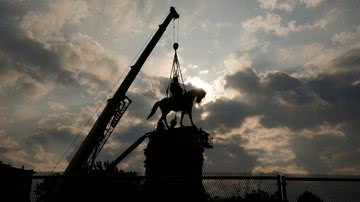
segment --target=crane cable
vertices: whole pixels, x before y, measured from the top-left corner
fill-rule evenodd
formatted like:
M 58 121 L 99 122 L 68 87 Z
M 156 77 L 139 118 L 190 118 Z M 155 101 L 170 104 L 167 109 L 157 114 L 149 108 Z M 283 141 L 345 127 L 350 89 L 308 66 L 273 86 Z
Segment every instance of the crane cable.
M 177 22 L 177 28 L 176 26 L 177 30 L 177 43 L 180 43 L 179 37 L 180 29 L 180 18 L 178 18 L 177 20 L 178 24 Z
M 172 43 L 173 41 L 173 48 L 175 52 L 171 70 L 170 73 L 168 85 L 166 91 L 166 97 L 170 97 L 170 89 L 171 83 L 174 77 L 179 77 L 182 89 L 186 92 L 186 90 L 183 77 L 181 70 L 180 64 L 177 53 L 177 50 L 179 46 L 179 28 L 180 22 L 178 18 L 177 21 L 177 27 L 174 19 L 173 22 L 173 38 Z M 176 122 L 177 116 L 177 112 L 175 112 L 174 117 L 172 120 Z
M 172 40 L 173 44 L 176 43 L 180 43 L 179 38 L 180 24 L 180 20 L 179 18 L 175 20 L 174 18 L 173 23 L 173 36 Z
M 166 91 L 166 97 L 169 97 L 169 93 L 171 82 L 171 80 L 175 77 L 180 77 L 180 79 L 181 85 L 185 92 L 186 92 L 186 90 L 183 77 L 180 66 L 180 64 L 177 53 L 178 46 L 179 40 L 179 19 L 177 19 L 177 26 L 175 26 L 176 24 L 175 19 L 173 22 L 173 48 L 175 52 L 171 70 L 169 78 L 169 82 Z

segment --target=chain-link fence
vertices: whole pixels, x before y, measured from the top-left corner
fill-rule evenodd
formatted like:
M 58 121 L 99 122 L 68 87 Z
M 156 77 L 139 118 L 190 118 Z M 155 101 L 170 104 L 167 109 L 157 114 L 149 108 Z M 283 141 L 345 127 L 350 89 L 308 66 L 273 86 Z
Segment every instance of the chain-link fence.
M 265 175 L 261 174 L 257 175 L 245 174 L 238 175 L 232 174 L 207 174 L 202 177 L 202 183 L 205 189 L 206 193 L 209 197 L 210 201 L 252 201 L 252 199 L 257 201 L 261 199 L 261 201 L 281 201 L 281 190 L 280 175 Z
M 50 200 L 51 195 L 71 197 L 57 201 L 194 201 L 211 201 L 222 202 L 237 201 L 241 202 L 256 201 L 274 201 L 307 202 L 324 201 L 328 202 L 337 201 L 345 202 L 349 201 L 360 201 L 360 177 L 310 176 L 281 175 L 247 174 L 237 174 L 209 173 L 205 174 L 201 177 L 160 176 L 154 177 L 147 177 L 141 174 L 135 173 L 122 173 L 117 175 L 83 176 L 64 177 L 59 173 L 36 173 L 33 175 L 16 181 L 27 185 L 29 187 L 22 189 L 17 186 L 17 194 L 24 194 L 29 197 L 22 197 L 22 201 L 41 202 Z M 14 201 L 9 198 L 2 197 L 3 201 Z M 2 193 L 1 196 L 9 196 L 11 193 Z M 61 192 L 59 187 L 63 187 Z
M 282 187 L 284 195 L 284 199 L 291 202 L 302 201 L 309 201 L 344 202 L 356 202 L 360 201 L 360 176 L 321 176 L 289 175 L 283 175 L 282 178 Z

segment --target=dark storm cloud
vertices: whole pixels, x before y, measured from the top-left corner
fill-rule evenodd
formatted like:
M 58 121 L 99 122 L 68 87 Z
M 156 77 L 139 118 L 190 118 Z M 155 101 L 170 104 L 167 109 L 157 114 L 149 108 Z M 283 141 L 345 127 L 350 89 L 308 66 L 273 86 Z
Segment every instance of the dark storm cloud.
M 348 136 L 348 138 L 344 138 L 340 136 L 334 136 L 330 135 L 316 136 L 312 138 L 308 138 L 300 136 L 293 137 L 291 141 L 291 146 L 293 150 L 297 157 L 296 160 L 299 164 L 304 166 L 310 173 L 324 173 L 333 172 L 337 170 L 338 173 L 344 173 L 348 172 L 353 169 L 353 171 L 360 168 L 360 161 L 358 157 L 359 153 L 356 145 L 355 140 Z
M 277 71 L 272 71 L 259 74 L 252 69 L 246 69 L 226 77 L 226 87 L 239 91 L 242 95 L 242 99 L 222 100 L 207 104 L 204 111 L 209 111 L 209 116 L 201 122 L 207 124 L 210 129 L 222 129 L 226 131 L 240 127 L 246 118 L 256 115 L 261 117 L 261 125 L 267 128 L 287 128 L 294 134 L 290 137 L 289 148 L 296 154 L 295 162 L 311 173 L 338 172 L 338 173 L 355 172 L 360 168 L 360 163 L 355 156 L 359 154 L 358 149 L 360 145 L 360 87 L 359 83 L 360 75 L 358 57 L 358 50 L 352 49 L 333 60 L 333 69 L 341 68 L 347 71 L 335 71 L 311 77 L 296 77 L 285 72 Z M 301 135 L 303 131 L 322 131 L 321 135 L 316 134 L 311 138 Z M 320 127 L 325 125 L 332 127 L 329 131 Z M 344 135 L 334 135 L 335 130 L 339 130 Z
M 25 10 L 21 7 L 19 5 L 16 1 L 8 0 L 2 0 L 0 3 L 0 16 L 1 18 L 5 18 L 3 22 L 2 20 L 1 23 L 2 25 L 6 23 L 7 24 L 13 22 L 14 19 L 13 18 L 14 16 L 18 16 L 24 14 Z
M 36 123 L 52 114 L 48 110 L 48 100 L 35 100 L 34 105 L 25 98 L 37 98 L 49 93 L 53 93 L 53 99 L 60 103 L 65 102 L 70 106 L 65 105 L 65 109 L 71 109 L 76 112 L 81 108 L 86 108 L 88 104 L 94 102 L 94 98 L 89 96 L 89 87 L 98 87 L 98 92 L 108 87 L 108 82 L 89 69 L 84 70 L 78 67 L 82 65 L 86 68 L 90 65 L 99 66 L 100 70 L 107 69 L 112 76 L 119 70 L 117 62 L 102 49 L 99 44 L 86 35 L 77 34 L 72 39 L 68 33 L 60 33 L 67 30 L 61 30 L 55 34 L 60 37 L 64 36 L 64 39 L 55 42 L 42 40 L 36 37 L 33 33 L 22 26 L 22 20 L 27 20 L 30 14 L 37 15 L 39 11 L 47 11 L 49 2 L 41 1 L 10 1 L 2 0 L 0 4 L 0 74 L 5 75 L 8 71 L 17 74 L 16 79 L 11 86 L 2 91 L 3 95 L 16 95 L 16 102 L 13 96 L 3 96 L 2 99 L 5 105 L 0 107 L 9 109 L 9 119 L 17 121 L 9 122 L 7 126 L 10 130 L 5 130 L 11 136 L 19 136 L 18 147 L 10 151 L 1 153 L 0 158 L 13 161 L 18 157 L 17 166 L 23 165 L 32 167 L 41 160 L 36 157 L 42 152 L 48 154 L 62 154 L 67 147 L 73 140 L 76 129 L 76 114 L 72 117 L 59 113 L 56 117 L 64 117 L 47 124 L 46 128 L 40 127 Z M 50 165 L 46 158 L 41 162 Z M 23 130 L 27 132 L 24 134 L 16 134 Z M 48 31 L 48 27 L 44 27 L 44 34 Z M 21 123 L 21 129 L 16 128 Z M 3 155 L 14 157 L 10 159 Z M 22 120 L 17 120 L 19 115 Z
M 267 94 L 272 94 L 278 92 L 282 92 L 294 90 L 300 88 L 302 84 L 301 81 L 293 77 L 287 73 L 279 71 L 268 72 L 263 75 L 256 73 L 254 69 L 250 68 L 245 69 L 237 72 L 234 74 L 226 76 L 226 87 L 234 89 L 244 93 L 251 94 L 260 94 L 258 95 Z
M 4 73 L 5 71 L 15 70 L 22 76 L 29 76 L 38 82 L 44 83 L 46 81 L 57 81 L 66 85 L 73 85 L 77 83 L 73 75 L 69 71 L 62 68 L 61 59 L 54 51 L 48 48 L 45 48 L 43 44 L 28 37 L 19 26 L 19 19 L 26 13 L 26 9 L 15 3 L 10 3 L 6 1 L 2 1 L 0 4 L 0 10 L 4 10 L 9 9 L 8 12 L 2 13 L 1 11 L 0 26 L 0 49 L 1 55 L 0 72 Z
M 222 103 L 227 105 L 227 112 L 231 111 L 234 113 L 223 114 L 218 118 L 232 120 L 241 120 L 237 123 L 234 122 L 232 126 L 239 126 L 244 119 L 249 116 L 258 115 L 263 116 L 262 123 L 269 127 L 281 127 L 283 126 L 298 129 L 315 126 L 322 120 L 319 120 L 314 112 L 321 110 L 319 107 L 319 103 L 316 103 L 316 97 L 306 84 L 298 79 L 284 72 L 268 72 L 264 74 L 257 74 L 254 70 L 249 68 L 231 75 L 227 76 L 227 87 L 234 89 L 244 94 L 247 101 L 241 101 L 237 99 L 231 101 L 215 103 L 208 106 L 210 110 L 216 106 L 216 109 L 225 108 Z M 228 102 L 232 102 L 234 104 L 228 106 Z M 305 118 L 300 122 L 298 119 Z
M 232 142 L 224 144 L 221 143 L 215 144 L 215 149 L 211 149 L 206 151 L 205 153 L 207 157 L 204 167 L 203 171 L 206 172 L 250 172 L 256 164 L 256 158 L 248 154 L 243 147 L 239 146 L 238 143 L 241 140 L 237 140 L 233 139 Z
M 242 93 L 246 94 L 251 98 L 253 102 L 261 105 L 266 104 L 262 102 L 265 102 L 277 101 L 272 99 L 278 98 L 289 103 L 290 104 L 295 105 L 293 104 L 302 105 L 311 102 L 314 98 L 311 92 L 304 82 L 292 76 L 287 73 L 279 71 L 274 71 L 268 72 L 264 74 L 259 75 L 251 68 L 247 68 L 243 70 L 231 75 L 226 76 L 226 87 L 234 89 Z
M 22 19 L 31 21 L 33 16 L 62 17 L 64 16 L 40 15 L 49 11 L 49 2 L 38 1 L 29 3 L 22 1 L 0 1 L 0 73 L 14 70 L 20 75 L 14 87 L 18 92 L 36 92 L 37 87 L 45 87 L 49 82 L 54 83 L 54 95 L 60 91 L 65 91 L 69 94 L 76 89 L 76 95 L 58 98 L 60 103 L 67 98 L 71 106 L 66 107 L 75 111 L 82 107 L 87 108 L 86 104 L 93 102 L 93 98 L 84 93 L 88 90 L 88 86 L 97 87 L 99 91 L 106 89 L 110 79 L 101 77 L 105 74 L 115 75 L 119 69 L 117 61 L 96 41 L 87 35 L 81 33 L 75 34 L 70 32 L 76 28 L 69 28 L 67 22 L 63 25 L 53 34 L 51 18 L 49 22 L 49 27 L 44 27 L 44 33 L 57 36 L 49 36 L 50 40 L 45 37 L 39 38 L 33 30 L 26 30 L 26 26 L 22 26 Z M 69 119 L 74 119 L 76 115 L 69 118 L 66 113 L 56 113 L 57 119 L 45 124 L 46 126 L 32 128 L 25 141 L 21 143 L 24 151 L 39 145 L 45 150 L 61 154 L 67 146 L 71 143 L 74 137 L 73 131 L 66 127 L 79 128 L 68 123 Z M 168 79 L 164 78 L 145 78 L 145 82 L 139 77 L 133 86 L 138 89 L 127 93 L 133 102 L 124 118 L 133 119 L 145 119 L 151 108 L 160 95 L 165 93 Z M 129 143 L 139 136 L 152 129 L 148 122 L 125 126 L 126 128 L 116 139 L 123 143 Z M 158 81 L 153 86 L 149 85 L 149 80 Z M 38 117 L 33 117 L 27 121 L 36 122 Z M 40 85 L 32 84 L 35 82 L 42 84 Z M 75 104 L 77 109 L 72 109 Z M 77 101 L 81 99 L 87 102 Z M 72 120 L 75 126 L 76 120 Z
M 0 142 L 7 144 L 0 146 L 1 161 L 8 163 L 15 166 L 23 166 L 28 169 L 33 169 L 37 167 L 41 167 L 43 166 L 49 168 L 51 163 L 48 158 L 50 153 L 47 153 L 44 148 L 44 142 L 33 139 L 33 137 L 29 137 L 28 139 L 16 139 L 3 133 L 0 136 Z
M 63 153 L 64 151 L 64 145 L 69 145 L 74 139 L 76 134 L 74 134 L 71 130 L 66 128 L 62 129 L 51 128 L 49 129 L 45 129 L 37 131 L 37 132 L 29 137 L 25 140 L 24 145 L 26 148 L 30 148 L 34 145 L 40 145 L 47 151 L 51 151 L 57 153 Z
M 108 71 L 110 75 L 115 75 L 119 69 L 117 62 L 105 51 L 102 52 L 102 47 L 90 37 L 81 33 L 75 34 L 64 33 L 67 30 L 60 30 L 57 34 L 60 38 L 65 37 L 59 41 L 44 41 L 33 36 L 34 34 L 31 30 L 27 30 L 21 24 L 24 19 L 30 17 L 26 14 L 33 12 L 35 15 L 39 9 L 47 10 L 50 8 L 41 8 L 48 3 L 41 2 L 30 4 L 24 2 L 0 1 L 0 10 L 6 10 L 8 11 L 0 14 L 0 72 L 5 73 L 9 71 L 15 71 L 20 75 L 19 79 L 21 84 L 23 78 L 32 78 L 26 80 L 41 83 L 45 88 L 50 82 L 66 86 L 76 87 L 87 93 L 85 88 L 79 86 L 87 86 L 91 85 L 101 90 L 108 87 L 107 79 L 97 75 L 103 71 Z M 90 70 L 94 66 L 99 67 L 99 71 L 95 72 Z M 21 92 L 27 90 L 22 88 L 16 88 Z
M 284 72 L 273 72 L 268 74 L 267 74 L 264 79 L 265 79 L 265 90 L 268 91 L 284 91 L 293 90 L 298 88 L 301 86 L 301 82 L 297 79 Z
M 344 67 L 345 69 L 352 68 L 357 68 L 359 71 L 360 67 L 360 48 L 353 48 L 355 49 L 348 50 L 346 53 L 339 57 L 334 60 L 334 66 L 339 68 Z
M 145 92 L 151 94 L 149 95 L 137 93 L 130 93 L 126 94 L 134 101 L 131 104 L 127 113 L 128 113 L 132 116 L 141 118 L 145 119 L 150 111 L 152 107 L 153 104 L 155 104 L 155 100 L 152 93 L 148 91 Z
M 135 142 L 135 140 L 143 135 L 148 132 L 150 132 L 154 130 L 155 129 L 145 122 L 141 122 L 143 123 L 136 123 L 127 125 L 125 129 L 120 131 L 118 134 L 114 134 L 113 138 L 121 143 L 126 143 Z
M 296 77 L 286 72 L 276 71 L 266 72 L 269 66 L 278 66 L 276 59 L 276 52 L 262 51 L 263 44 L 256 46 L 263 54 L 251 53 L 253 65 L 261 74 L 249 68 L 226 77 L 226 87 L 239 91 L 243 97 L 230 100 L 221 99 L 194 109 L 194 122 L 210 132 L 220 131 L 217 135 L 223 135 L 232 129 L 240 127 L 246 118 L 253 116 L 261 116 L 261 126 L 268 129 L 280 127 L 288 128 L 294 134 L 290 144 L 295 153 L 298 164 L 310 171 L 327 171 L 340 167 L 340 163 L 333 154 L 337 154 L 345 166 L 350 167 L 355 164 L 360 164 L 357 160 L 360 137 L 359 104 L 360 100 L 359 83 L 359 49 L 350 50 L 333 61 L 333 73 L 324 74 L 311 78 Z M 116 61 L 106 54 L 98 57 L 90 53 L 104 48 L 96 45 L 99 39 L 104 46 L 111 47 L 119 45 L 114 40 L 108 40 L 118 37 L 127 42 L 128 37 L 110 33 L 111 26 L 120 27 L 126 30 L 143 29 L 142 23 L 138 24 L 138 12 L 129 16 L 126 11 L 119 15 L 109 15 L 110 22 L 101 14 L 106 6 L 87 4 L 91 15 L 84 18 L 77 16 L 84 27 L 80 28 L 77 24 L 61 18 L 63 14 L 71 18 L 66 11 L 69 7 L 62 7 L 54 3 L 54 10 L 47 8 L 52 1 L 35 1 L 1 0 L 0 5 L 0 74 L 9 70 L 14 70 L 21 75 L 14 88 L 20 91 L 35 92 L 40 85 L 30 84 L 37 82 L 46 87 L 48 82 L 65 85 L 65 88 L 53 90 L 52 98 L 65 106 L 63 110 L 76 111 L 94 102 L 93 97 L 85 93 L 90 87 L 100 91 L 108 88 L 107 78 L 100 77 L 107 74 L 114 75 L 118 69 Z M 153 104 L 164 96 L 169 79 L 161 77 L 148 77 L 140 73 L 127 95 L 134 101 L 118 126 L 119 132 L 114 133 L 110 140 L 120 144 L 103 150 L 102 156 L 105 160 L 113 159 L 137 138 L 153 129 L 152 123 L 145 120 Z M 67 127 L 72 125 L 63 123 L 68 121 L 75 122 L 74 117 L 70 118 L 63 114 L 58 115 L 63 118 L 46 124 L 47 128 L 31 127 L 21 123 L 22 130 L 30 128 L 16 148 L 11 151 L 7 148 L 0 148 L 3 152 L 27 152 L 26 161 L 31 163 L 24 165 L 35 165 L 31 162 L 50 163 L 36 158 L 41 152 L 36 149 L 39 145 L 46 151 L 57 155 L 62 153 L 72 141 L 75 134 Z M 229 137 L 225 143 L 217 143 L 214 150 L 206 152 L 209 162 L 215 163 L 206 167 L 213 171 L 232 171 L 237 170 L 246 171 L 251 170 L 259 164 L 256 156 L 242 146 L 244 139 Z M 313 129 L 325 123 L 332 126 L 342 124 L 339 130 L 343 131 L 347 139 L 329 134 L 313 137 L 313 139 L 296 136 L 297 132 Z M 43 34 L 37 26 L 48 11 L 58 13 L 53 16 L 56 22 L 61 20 L 59 27 L 53 28 L 51 19 Z M 32 117 L 23 122 L 34 126 L 40 117 Z M 46 98 L 44 102 L 45 107 L 35 107 L 26 103 L 26 107 L 38 109 L 48 108 Z M 29 26 L 21 26 L 19 21 L 28 19 Z M 200 115 L 205 112 L 210 112 L 208 117 L 201 121 Z M 293 44 L 297 41 L 289 37 L 283 42 Z M 19 122 L 7 127 L 13 127 L 15 132 Z M 33 116 L 19 111 L 20 116 Z M 104 66 L 108 71 L 93 72 L 103 68 Z M 331 159 L 331 165 L 327 164 L 326 158 Z M 23 77 L 30 77 L 33 79 L 24 81 Z M 115 6 L 109 12 L 118 11 Z M 82 32 L 73 38 L 75 32 Z M 135 21 L 128 24 L 130 18 Z M 151 121 L 156 122 L 156 115 Z M 265 40 L 256 36 L 257 40 Z M 19 108 L 16 104 L 11 108 Z M 130 39 L 135 39 L 132 33 Z M 192 57 L 186 57 L 189 62 Z M 40 116 L 46 116 L 47 111 Z M 34 16 L 28 14 L 32 11 Z M 122 18 L 127 23 L 122 23 Z M 279 166 L 284 165 L 279 161 Z M 230 49 L 224 48 L 224 52 Z M 14 153 L 14 159 L 18 157 Z M 41 23 L 46 25 L 47 21 Z M 126 43 L 123 48 L 127 48 Z
M 235 89 L 249 93 L 255 93 L 259 91 L 260 79 L 256 72 L 252 69 L 251 68 L 247 68 L 242 71 L 237 72 L 234 74 L 230 75 L 226 78 L 227 82 L 227 86 Z
M 218 100 L 214 103 L 208 104 L 205 109 L 210 112 L 208 118 L 203 121 L 201 121 L 201 125 L 205 128 L 211 130 L 218 128 L 234 128 L 239 126 L 243 122 L 246 117 L 257 114 L 254 107 L 245 103 L 234 100 Z
M 26 65 L 37 66 L 44 68 L 43 70 L 47 71 L 47 73 L 59 68 L 60 64 L 59 59 L 50 51 L 45 49 L 42 44 L 26 37 L 23 32 L 19 29 L 7 27 L 6 29 L 2 29 L 0 35 L 0 49 L 4 52 L 10 57 L 17 58 L 16 63 L 22 63 Z
M 148 76 L 144 74 L 139 74 L 137 79 L 134 81 L 133 88 L 130 88 L 130 91 L 127 92 L 127 96 L 132 100 L 132 102 L 127 112 L 130 116 L 137 117 L 141 119 L 146 119 L 147 115 L 150 113 L 151 109 L 157 100 L 158 101 L 164 98 L 166 93 L 166 89 L 169 81 L 169 79 L 164 77 L 156 77 Z
M 16 70 L 23 75 L 27 75 L 40 82 L 49 81 L 56 81 L 64 85 L 75 85 L 78 83 L 71 72 L 62 68 L 61 60 L 57 54 L 51 50 L 45 48 L 43 44 L 27 37 L 20 29 L 8 27 L 0 30 L 0 51 L 4 53 L 1 59 L 8 62 L 1 64 L 1 71 Z
M 227 76 L 227 87 L 237 90 L 245 95 L 256 107 L 256 115 L 264 115 L 263 123 L 268 126 L 274 127 L 279 126 L 289 127 L 295 129 L 303 129 L 321 124 L 322 122 L 337 123 L 341 123 L 359 119 L 360 109 L 357 105 L 360 101 L 360 86 L 353 84 L 360 79 L 360 71 L 354 69 L 351 71 L 341 71 L 330 74 L 324 74 L 311 78 L 297 78 L 285 72 L 269 72 L 262 74 L 258 74 L 253 70 L 249 68 L 231 75 Z M 356 51 L 352 50 L 343 54 L 333 61 L 337 61 L 333 66 L 341 64 L 344 68 L 359 67 L 356 61 Z M 234 107 L 228 110 L 233 111 L 246 112 L 250 108 L 245 105 L 240 108 Z M 253 105 L 250 109 L 254 110 Z
M 360 77 L 360 71 L 351 71 L 351 72 L 332 74 L 334 75 L 325 75 L 315 79 L 309 81 L 308 84 L 315 93 L 323 100 L 330 104 L 332 104 L 335 106 L 347 108 L 350 107 L 354 107 L 354 110 L 357 110 L 356 105 L 360 100 L 360 86 L 353 83 L 358 81 Z

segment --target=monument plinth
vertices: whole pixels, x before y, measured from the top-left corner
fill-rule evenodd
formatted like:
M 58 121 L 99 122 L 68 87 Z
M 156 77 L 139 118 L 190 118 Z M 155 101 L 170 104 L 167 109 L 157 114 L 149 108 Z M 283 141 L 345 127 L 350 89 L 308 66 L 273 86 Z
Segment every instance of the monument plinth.
M 205 193 L 201 178 L 202 174 L 202 168 L 204 159 L 203 155 L 204 149 L 208 145 L 204 140 L 204 135 L 208 135 L 207 133 L 194 127 L 181 127 L 167 130 L 156 130 L 149 136 L 149 140 L 147 147 L 144 151 L 146 160 L 145 161 L 145 175 L 148 177 L 145 183 L 145 187 L 151 199 L 158 201 L 200 201 L 204 199 Z

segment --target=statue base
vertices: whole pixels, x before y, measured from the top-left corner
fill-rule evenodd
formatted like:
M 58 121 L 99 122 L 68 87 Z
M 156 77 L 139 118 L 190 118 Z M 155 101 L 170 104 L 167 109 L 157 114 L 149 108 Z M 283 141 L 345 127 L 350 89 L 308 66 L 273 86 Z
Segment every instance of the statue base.
M 205 191 L 201 180 L 203 162 L 204 142 L 202 138 L 205 132 L 194 127 L 181 127 L 167 130 L 156 130 L 149 136 L 149 140 L 147 147 L 144 151 L 146 159 L 145 162 L 145 169 L 146 181 L 144 185 L 145 191 L 150 200 L 157 201 L 203 201 L 205 198 Z

